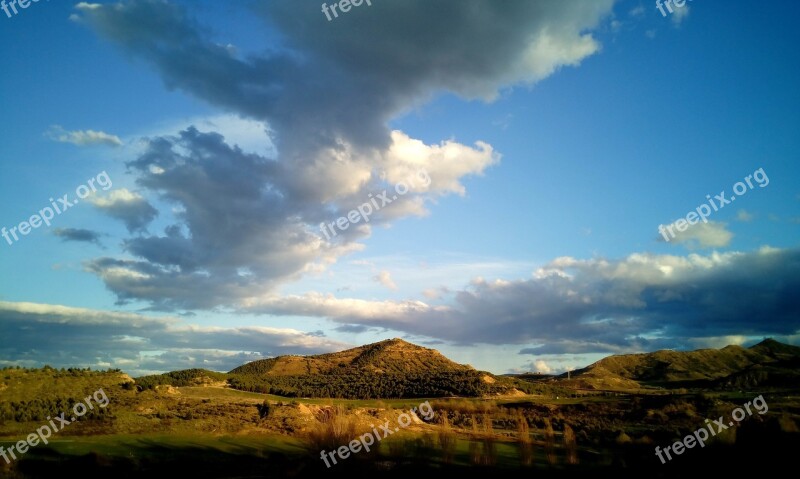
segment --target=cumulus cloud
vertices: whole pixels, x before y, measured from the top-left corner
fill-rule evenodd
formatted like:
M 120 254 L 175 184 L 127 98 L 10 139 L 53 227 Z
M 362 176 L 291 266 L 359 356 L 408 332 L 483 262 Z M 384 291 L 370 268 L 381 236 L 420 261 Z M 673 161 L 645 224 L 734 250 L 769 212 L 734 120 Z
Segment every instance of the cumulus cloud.
M 132 375 L 157 373 L 184 368 L 201 367 L 213 370 L 228 371 L 248 361 L 287 354 L 317 354 L 345 349 L 348 345 L 318 335 L 287 328 L 250 327 L 227 328 L 202 326 L 186 323 L 179 319 L 166 317 L 150 317 L 132 313 L 105 311 L 46 304 L 0 301 L 0 364 L 11 364 L 92 367 L 98 368 L 117 367 Z
M 552 370 L 552 368 L 543 360 L 537 360 L 532 364 L 533 368 L 533 371 L 536 372 L 543 374 L 549 374 Z
M 450 138 L 430 145 L 388 127 L 390 120 L 446 91 L 468 99 L 493 100 L 504 89 L 520 85 L 532 85 L 566 66 L 576 66 L 601 48 L 590 32 L 610 12 L 613 0 L 548 2 L 468 0 L 452 4 L 415 0 L 382 4 L 368 20 L 362 11 L 328 24 L 316 5 L 306 2 L 265 2 L 253 7 L 270 27 L 279 29 L 283 40 L 264 53 L 241 57 L 235 48 L 215 42 L 184 8 L 164 1 L 136 0 L 117 4 L 78 4 L 73 18 L 119 46 L 126 53 L 153 66 L 169 88 L 180 89 L 211 104 L 263 123 L 274 139 L 275 150 L 265 154 L 245 153 L 217 132 L 188 128 L 177 135 L 149 137 L 144 154 L 128 164 L 140 187 L 174 206 L 178 218 L 160 234 L 138 236 L 123 243 L 134 259 L 98 258 L 87 263 L 87 269 L 100 276 L 121 302 L 139 299 L 161 309 L 190 309 L 235 306 L 309 272 L 320 271 L 344 255 L 362 248 L 373 227 L 407 216 L 429 214 L 425 204 L 440 195 L 465 195 L 464 177 L 482 174 L 501 159 L 490 144 L 477 140 L 472 147 Z M 402 181 L 410 190 L 369 218 L 330 238 L 322 238 L 317 225 L 333 221 Z M 141 232 L 156 213 L 142 200 L 135 209 L 121 198 L 105 210 L 124 220 L 132 232 Z
M 79 146 L 90 146 L 94 145 L 121 146 L 123 143 L 118 136 L 106 133 L 102 131 L 88 130 L 83 130 L 67 131 L 58 125 L 53 125 L 44 135 L 55 141 L 73 144 Z
M 735 252 L 685 256 L 634 254 L 619 260 L 598 259 L 584 260 L 569 257 L 557 258 L 536 271 L 531 279 L 512 281 L 475 279 L 469 288 L 456 292 L 453 304 L 433 306 L 421 301 L 372 301 L 342 298 L 314 293 L 286 297 L 268 296 L 252 299 L 245 308 L 252 312 L 326 317 L 342 323 L 381 327 L 461 343 L 536 344 L 522 351 L 527 354 L 618 353 L 666 348 L 688 347 L 704 339 L 730 335 L 752 335 L 775 336 L 796 334 L 800 328 L 800 303 L 794 293 L 800 285 L 800 250 L 764 248 L 752 253 Z

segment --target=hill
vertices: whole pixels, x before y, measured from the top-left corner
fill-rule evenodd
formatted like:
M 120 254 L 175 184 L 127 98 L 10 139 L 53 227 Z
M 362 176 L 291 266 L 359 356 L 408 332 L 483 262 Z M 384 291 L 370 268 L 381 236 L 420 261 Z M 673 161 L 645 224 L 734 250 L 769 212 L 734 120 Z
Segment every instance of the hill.
M 476 370 L 470 366 L 456 363 L 448 359 L 436 350 L 415 345 L 399 339 L 391 339 L 335 353 L 310 356 L 284 356 L 251 362 L 236 368 L 229 373 L 229 384 L 236 389 L 295 397 L 328 397 L 362 399 L 382 398 L 467 396 L 472 397 L 510 392 L 513 386 L 510 382 Z
M 573 387 L 596 389 L 638 389 L 646 386 L 680 388 L 689 387 L 717 388 L 768 385 L 778 386 L 783 383 L 796 384 L 798 379 L 797 366 L 800 359 L 800 348 L 768 339 L 747 349 L 733 344 L 720 349 L 706 349 L 684 352 L 665 350 L 648 353 L 610 356 L 571 373 L 571 380 L 566 380 L 566 374 L 558 377 Z
M 322 374 L 337 374 L 351 372 L 390 373 L 422 373 L 475 371 L 471 366 L 458 364 L 448 359 L 436 350 L 418 346 L 400 339 L 390 339 L 339 352 L 309 356 L 284 356 L 251 362 L 232 370 L 229 374 L 254 374 L 270 376 L 284 376 Z

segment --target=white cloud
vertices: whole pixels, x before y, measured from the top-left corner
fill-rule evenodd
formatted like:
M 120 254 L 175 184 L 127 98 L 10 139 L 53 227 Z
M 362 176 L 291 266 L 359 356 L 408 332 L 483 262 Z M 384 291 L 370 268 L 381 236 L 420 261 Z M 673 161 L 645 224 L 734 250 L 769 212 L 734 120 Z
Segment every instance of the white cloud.
M 677 222 L 665 226 L 658 238 L 660 241 L 665 242 L 664 233 L 669 238 L 669 242 L 675 244 L 684 244 L 690 248 L 694 248 L 698 247 L 703 248 L 711 247 L 716 248 L 728 246 L 734 234 L 726 229 L 728 224 L 712 221 L 706 223 L 700 222 L 694 225 L 688 225 L 685 231 L 681 232 L 676 225 Z M 674 232 L 675 236 L 673 238 L 671 232 Z
M 742 209 L 737 211 L 737 215 L 736 217 L 737 221 L 744 222 L 751 222 L 754 218 L 755 216 L 747 211 Z
M 398 288 L 394 281 L 392 280 L 390 272 L 385 270 L 381 270 L 379 274 L 373 277 L 374 280 L 386 287 L 393 290 L 397 290 Z
M 44 135 L 55 141 L 73 144 L 79 146 L 104 145 L 113 146 L 121 146 L 124 142 L 117 136 L 100 131 L 90 130 L 83 130 L 67 131 L 58 125 L 53 125 Z
M 634 17 L 640 17 L 644 15 L 645 13 L 645 9 L 643 5 L 639 5 L 628 11 L 629 16 Z
M 544 374 L 549 374 L 552 370 L 552 368 L 543 360 L 537 360 L 533 363 L 533 368 L 535 373 L 536 372 Z
M 673 12 L 671 16 L 671 20 L 674 26 L 679 26 L 689 15 L 690 11 L 691 10 L 687 2 L 683 7 L 678 7 L 673 4 L 672 8 Z

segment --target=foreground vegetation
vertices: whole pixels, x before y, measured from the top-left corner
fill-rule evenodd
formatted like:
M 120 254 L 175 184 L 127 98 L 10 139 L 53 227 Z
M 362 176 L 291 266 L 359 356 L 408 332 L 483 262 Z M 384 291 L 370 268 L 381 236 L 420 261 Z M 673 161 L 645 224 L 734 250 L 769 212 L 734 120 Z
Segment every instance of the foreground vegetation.
M 219 385 L 220 376 L 199 383 L 187 373 L 170 375 L 170 381 L 183 381 L 189 385 L 155 384 L 139 388 L 119 371 L 5 369 L 2 376 L 0 411 L 19 410 L 23 394 L 36 392 L 28 417 L 4 413 L 0 420 L 0 446 L 8 447 L 43 423 L 41 414 L 54 414 L 102 386 L 111 401 L 103 417 L 85 417 L 51 439 L 50 444 L 37 446 L 11 465 L 0 462 L 0 477 L 23 478 L 50 477 L 67 469 L 117 477 L 184 475 L 203 477 L 307 477 L 328 471 L 319 457 L 321 449 L 339 447 L 386 421 L 395 424 L 398 416 L 427 399 L 436 413 L 431 420 L 415 419 L 413 424 L 383 439 L 369 454 L 363 451 L 336 465 L 337 471 L 358 474 L 379 470 L 390 477 L 431 470 L 468 476 L 498 470 L 534 469 L 539 476 L 578 474 L 601 470 L 665 477 L 700 466 L 737 470 L 755 457 L 774 465 L 793 456 L 788 452 L 799 445 L 800 403 L 795 392 L 771 390 L 764 395 L 770 412 L 753 416 L 716 437 L 702 450 L 694 450 L 669 464 L 661 466 L 653 452 L 655 445 L 668 445 L 704 425 L 704 419 L 722 417 L 759 393 L 755 391 L 693 392 L 678 394 L 599 395 L 563 398 L 562 393 L 480 398 L 412 398 L 387 400 L 299 399 L 241 391 Z

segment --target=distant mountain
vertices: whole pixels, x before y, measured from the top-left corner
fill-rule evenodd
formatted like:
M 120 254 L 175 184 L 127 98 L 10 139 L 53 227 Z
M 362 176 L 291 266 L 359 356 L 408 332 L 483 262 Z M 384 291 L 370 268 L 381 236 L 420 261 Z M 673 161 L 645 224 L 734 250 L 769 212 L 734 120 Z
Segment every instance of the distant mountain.
M 732 388 L 742 387 L 795 385 L 800 384 L 800 376 L 797 372 L 800 361 L 800 347 L 783 344 L 770 338 L 750 348 L 732 345 L 719 349 L 704 349 L 686 352 L 664 350 L 648 353 L 609 356 L 583 369 L 572 371 L 569 381 L 564 374 L 558 377 L 573 387 L 599 389 L 637 389 L 648 386 L 676 388 L 681 387 Z

